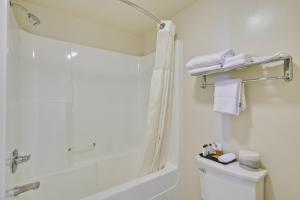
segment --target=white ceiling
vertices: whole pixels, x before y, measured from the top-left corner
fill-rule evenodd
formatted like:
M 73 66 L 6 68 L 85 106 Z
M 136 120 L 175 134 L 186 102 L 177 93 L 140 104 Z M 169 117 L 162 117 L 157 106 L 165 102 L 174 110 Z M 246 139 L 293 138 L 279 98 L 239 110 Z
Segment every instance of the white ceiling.
M 26 1 L 34 3 L 38 5 L 58 10 L 80 17 L 95 21 L 104 24 L 117 27 L 124 30 L 131 32 L 135 34 L 142 34 L 155 26 L 155 24 L 147 17 L 143 15 L 133 8 L 117 0 L 26 0 Z M 196 0 L 130 0 L 137 4 L 150 11 L 158 17 L 162 19 L 168 19 L 175 15 L 190 4 Z

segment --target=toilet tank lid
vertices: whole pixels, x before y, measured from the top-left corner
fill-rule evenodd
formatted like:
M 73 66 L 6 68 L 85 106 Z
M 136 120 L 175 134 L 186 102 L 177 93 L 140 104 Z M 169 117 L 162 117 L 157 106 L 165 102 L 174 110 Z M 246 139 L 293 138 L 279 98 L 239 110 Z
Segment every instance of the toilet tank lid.
M 201 156 L 196 156 L 196 159 L 198 167 L 200 168 L 204 167 L 213 169 L 232 176 L 242 179 L 250 181 L 258 182 L 267 175 L 267 171 L 263 169 L 253 170 L 242 168 L 239 164 L 239 162 L 235 162 L 227 165 L 223 165 L 219 163 L 209 160 L 205 158 L 199 157 Z

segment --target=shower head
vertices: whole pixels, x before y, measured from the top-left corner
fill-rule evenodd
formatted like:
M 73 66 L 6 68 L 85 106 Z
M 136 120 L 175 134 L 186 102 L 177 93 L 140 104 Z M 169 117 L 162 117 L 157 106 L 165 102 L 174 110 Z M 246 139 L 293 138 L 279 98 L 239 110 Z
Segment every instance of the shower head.
M 27 13 L 27 16 L 30 23 L 34 26 L 38 26 L 40 23 L 40 22 L 39 18 L 31 13 Z
M 30 23 L 34 26 L 38 26 L 40 23 L 40 19 L 36 16 L 28 11 L 25 7 L 20 4 L 16 3 L 11 0 L 10 1 L 10 6 L 13 7 L 19 8 L 21 10 L 26 13 L 28 19 Z

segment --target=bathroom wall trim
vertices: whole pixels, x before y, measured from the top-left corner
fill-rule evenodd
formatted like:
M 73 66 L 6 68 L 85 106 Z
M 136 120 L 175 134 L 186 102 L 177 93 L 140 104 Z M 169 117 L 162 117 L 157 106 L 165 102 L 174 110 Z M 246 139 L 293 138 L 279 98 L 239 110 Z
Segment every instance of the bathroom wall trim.
M 6 105 L 6 62 L 7 64 L 6 58 L 7 44 L 6 46 L 7 36 L 7 0 L 0 0 L 0 54 L 0 200 L 4 200 L 5 192 L 5 138 L 5 125 Z

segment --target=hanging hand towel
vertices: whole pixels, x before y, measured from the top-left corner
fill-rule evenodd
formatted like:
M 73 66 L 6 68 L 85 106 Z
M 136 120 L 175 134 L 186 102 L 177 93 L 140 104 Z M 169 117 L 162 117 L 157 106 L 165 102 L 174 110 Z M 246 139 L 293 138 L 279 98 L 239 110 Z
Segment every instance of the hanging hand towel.
M 230 79 L 232 80 L 227 80 L 217 81 L 215 85 L 214 102 L 214 111 L 232 115 L 234 115 L 238 116 L 240 112 L 246 109 L 246 103 L 244 91 L 244 84 L 243 84 L 241 79 Z
M 207 67 L 216 65 L 223 64 L 225 58 L 227 57 L 234 56 L 235 52 L 231 49 L 230 49 L 217 53 L 208 55 L 200 56 L 195 57 L 190 60 L 186 65 L 186 67 L 189 69 L 187 70 L 191 70 L 203 67 Z
M 240 112 L 244 111 L 247 107 L 245 93 L 245 85 L 242 81 L 240 91 L 240 99 L 239 108 L 239 112 Z

